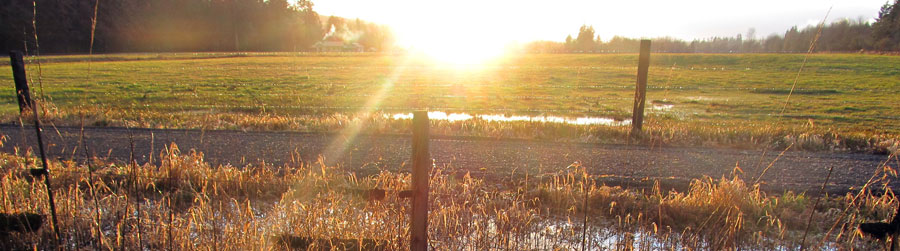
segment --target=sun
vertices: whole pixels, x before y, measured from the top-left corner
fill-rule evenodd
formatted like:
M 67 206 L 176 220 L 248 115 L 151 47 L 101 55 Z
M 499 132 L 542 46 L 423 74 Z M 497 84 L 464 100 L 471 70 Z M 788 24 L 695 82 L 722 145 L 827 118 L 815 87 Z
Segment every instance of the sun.
M 454 4 L 448 4 L 434 3 L 430 4 L 420 3 L 419 11 L 396 13 L 397 21 L 388 22 L 396 36 L 398 45 L 407 49 L 410 53 L 424 56 L 440 64 L 447 64 L 459 66 L 474 66 L 486 64 L 495 59 L 501 58 L 505 55 L 512 38 L 510 29 L 505 29 L 498 24 L 491 22 L 485 22 L 485 18 L 476 18 L 489 13 L 474 13 Z M 458 13 L 470 13 L 472 16 L 462 16 Z
M 439 64 L 464 67 L 476 67 L 484 65 L 501 58 L 505 55 L 505 49 L 503 45 L 497 42 L 459 37 L 463 39 L 446 39 L 440 40 L 424 39 L 414 43 L 410 47 L 410 52 L 423 56 Z

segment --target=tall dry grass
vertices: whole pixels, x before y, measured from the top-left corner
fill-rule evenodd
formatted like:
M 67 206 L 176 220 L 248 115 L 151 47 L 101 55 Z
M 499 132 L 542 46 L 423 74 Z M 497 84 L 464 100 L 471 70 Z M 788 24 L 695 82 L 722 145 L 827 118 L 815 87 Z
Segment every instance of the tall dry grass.
M 161 165 L 130 165 L 95 158 L 89 165 L 66 161 L 55 161 L 52 168 L 63 239 L 58 244 L 71 249 L 179 249 L 246 250 L 295 248 L 316 250 L 365 248 L 402 249 L 407 245 L 409 200 L 397 194 L 410 186 L 410 174 L 384 171 L 365 177 L 358 177 L 352 168 L 323 165 L 323 161 L 277 167 L 262 163 L 242 167 L 210 166 L 204 162 L 202 153 L 181 150 L 172 145 L 160 152 Z M 828 197 L 815 208 L 807 195 L 794 193 L 768 194 L 737 176 L 719 179 L 709 178 L 693 180 L 687 191 L 665 191 L 656 186 L 652 189 L 633 189 L 604 185 L 584 168 L 574 164 L 559 171 L 522 177 L 498 175 L 481 177 L 456 172 L 452 166 L 438 166 L 432 172 L 429 223 L 429 246 L 438 250 L 541 250 L 616 249 L 620 250 L 695 249 L 796 249 L 805 232 L 809 215 L 813 217 L 808 244 L 819 248 L 858 249 L 878 248 L 878 244 L 855 235 L 855 224 L 887 218 L 897 201 L 891 192 L 876 194 L 869 192 Z M 35 158 L 29 151 L 17 155 L 0 154 L 1 186 L 0 213 L 34 212 L 47 214 L 46 189 L 26 172 L 35 165 Z M 0 239 L 2 245 L 15 249 L 55 249 L 52 232 L 45 228 L 36 233 L 13 233 Z M 870 183 L 876 186 L 893 177 L 895 170 L 886 168 Z M 372 189 L 384 190 L 387 194 L 381 199 Z M 88 179 L 90 165 L 93 178 Z

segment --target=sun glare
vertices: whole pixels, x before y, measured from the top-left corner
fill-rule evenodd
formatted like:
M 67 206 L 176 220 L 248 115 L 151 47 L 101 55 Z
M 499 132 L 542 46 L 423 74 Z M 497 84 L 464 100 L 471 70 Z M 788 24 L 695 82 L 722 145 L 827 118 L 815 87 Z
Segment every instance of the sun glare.
M 464 36 L 457 36 L 461 39 L 449 39 L 437 41 L 422 41 L 414 43 L 410 48 L 411 52 L 425 57 L 439 64 L 445 64 L 460 67 L 474 67 L 481 66 L 488 63 L 493 60 L 500 58 L 504 55 L 504 49 L 502 45 L 496 43 L 492 44 L 486 41 L 480 41 L 462 38 Z
M 472 10 L 458 4 L 425 2 L 413 4 L 409 7 L 420 11 L 395 13 L 390 17 L 385 19 L 395 33 L 398 45 L 408 50 L 413 54 L 423 56 L 439 64 L 447 64 L 456 66 L 475 67 L 486 64 L 505 55 L 507 46 L 514 38 L 515 32 L 501 23 L 484 21 L 494 14 L 483 10 Z M 468 13 L 462 17 L 457 13 Z
M 428 32 L 411 32 L 407 33 L 401 30 L 399 36 L 403 43 L 408 44 L 409 51 L 415 55 L 422 56 L 438 64 L 444 64 L 459 67 L 478 67 L 500 58 L 505 54 L 505 41 L 501 38 L 487 32 L 481 31 L 474 24 L 456 23 L 437 24 L 431 23 L 432 27 L 447 27 L 451 26 L 462 27 L 464 29 L 435 29 Z

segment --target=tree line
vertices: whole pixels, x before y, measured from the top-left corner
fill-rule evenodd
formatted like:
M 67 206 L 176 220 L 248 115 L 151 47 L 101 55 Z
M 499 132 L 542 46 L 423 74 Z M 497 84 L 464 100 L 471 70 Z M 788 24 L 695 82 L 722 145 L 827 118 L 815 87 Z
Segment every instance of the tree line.
M 900 0 L 895 0 L 893 4 L 885 4 L 881 9 L 875 23 L 859 20 L 842 19 L 821 27 L 811 26 L 800 29 L 792 27 L 783 34 L 773 34 L 763 38 L 757 38 L 755 29 L 748 30 L 746 34 L 738 34 L 732 37 L 715 37 L 690 41 L 686 41 L 669 37 L 653 38 L 652 50 L 656 52 L 689 53 L 800 53 L 807 52 L 818 33 L 819 37 L 812 49 L 815 52 L 848 52 L 871 51 L 900 51 Z M 601 53 L 638 52 L 640 39 L 615 36 L 605 43 L 596 35 L 593 26 L 584 25 L 580 28 L 577 37 L 568 36 L 564 42 L 546 41 L 539 41 L 526 44 L 523 50 L 535 53 Z
M 311 51 L 313 45 L 330 35 L 349 43 L 357 43 L 369 50 L 382 50 L 390 47 L 392 36 L 386 27 L 358 20 L 350 22 L 338 17 L 322 18 L 313 9 L 313 3 L 308 0 L 289 1 L 285 0 L 89 0 L 82 1 L 61 0 L 9 0 L 0 6 L 0 45 L 5 50 L 35 50 L 39 48 L 41 53 L 67 54 L 88 52 L 91 47 L 92 23 L 96 8 L 96 25 L 94 31 L 93 51 L 102 53 L 123 52 L 249 51 Z
M 387 27 L 358 20 L 350 20 L 338 17 L 320 17 L 313 9 L 311 0 L 154 0 L 7 0 L 0 8 L 0 45 L 4 51 L 17 50 L 57 54 L 87 53 L 91 48 L 97 53 L 130 52 L 245 51 L 311 51 L 316 43 L 323 41 L 337 41 L 356 44 L 368 51 L 383 51 L 392 49 L 394 45 L 393 36 Z M 731 37 L 714 37 L 690 42 L 669 37 L 655 38 L 652 47 L 655 52 L 706 53 L 806 52 L 816 35 L 820 36 L 813 50 L 817 52 L 900 51 L 900 0 L 896 0 L 891 4 L 885 4 L 874 23 L 858 20 L 839 20 L 820 28 L 811 26 L 800 29 L 793 27 L 782 34 L 774 34 L 758 39 L 754 30 Z M 576 37 L 568 36 L 564 42 L 546 41 L 531 42 L 524 46 L 524 51 L 539 53 L 581 53 L 634 52 L 638 49 L 639 39 L 616 36 L 605 42 L 595 35 L 594 27 L 585 25 L 581 27 Z M 91 25 L 96 12 L 96 25 Z

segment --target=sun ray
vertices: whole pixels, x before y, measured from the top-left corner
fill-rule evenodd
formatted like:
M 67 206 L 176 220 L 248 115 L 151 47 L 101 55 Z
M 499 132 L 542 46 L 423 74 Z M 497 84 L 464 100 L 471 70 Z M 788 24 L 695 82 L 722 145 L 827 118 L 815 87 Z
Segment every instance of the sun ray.
M 406 70 L 409 63 L 409 57 L 404 57 L 400 64 L 397 65 L 389 78 L 383 81 L 380 86 L 377 92 L 368 99 L 349 124 L 340 131 L 337 136 L 330 143 L 323 153 L 326 165 L 332 165 L 342 157 L 346 152 L 349 145 L 355 141 L 361 130 L 365 127 L 368 120 L 380 107 L 384 99 L 394 88 L 394 86 L 401 73 Z

